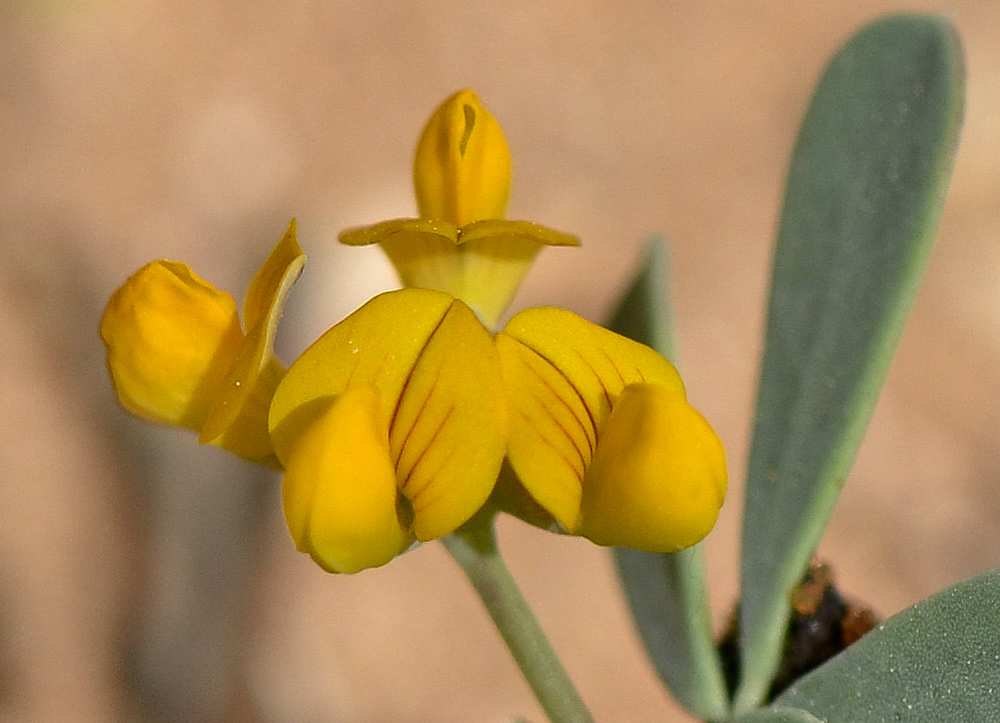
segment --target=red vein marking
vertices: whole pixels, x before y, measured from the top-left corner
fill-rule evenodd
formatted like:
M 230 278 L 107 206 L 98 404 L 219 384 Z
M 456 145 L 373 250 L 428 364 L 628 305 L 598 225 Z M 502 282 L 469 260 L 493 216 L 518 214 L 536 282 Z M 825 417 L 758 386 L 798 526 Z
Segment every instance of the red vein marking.
M 588 458 L 593 456 L 594 446 L 591 434 L 570 404 L 563 399 L 543 375 L 530 366 L 526 365 L 528 369 L 551 393 L 548 399 L 555 398 L 557 402 L 563 406 L 575 420 L 584 434 L 588 448 L 586 452 L 580 447 L 571 431 L 562 423 L 552 407 L 546 403 L 547 399 L 539 394 L 532 394 L 532 398 L 537 402 L 537 406 L 550 418 L 555 426 L 560 429 L 576 451 L 580 461 L 580 469 L 586 468 Z
M 434 444 L 454 413 L 454 407 L 450 407 L 442 420 L 435 430 L 427 444 L 421 451 L 417 458 L 411 466 L 406 475 L 406 479 L 400 484 L 398 483 L 399 488 L 407 491 L 407 496 L 412 502 L 430 485 L 440 468 L 432 475 L 427 475 L 424 486 L 416 490 L 412 490 L 408 489 L 410 480 L 413 478 L 415 471 L 419 468 L 427 453 Z M 445 463 L 453 452 L 449 451 L 448 455 L 445 459 Z M 414 424 L 411 431 L 418 425 Z M 402 457 L 402 449 L 401 447 L 400 460 Z
M 416 370 L 424 356 L 434 337 L 441 327 L 451 308 L 450 305 L 442 315 L 422 346 L 404 380 L 394 407 L 389 423 L 390 436 L 395 424 L 403 398 L 405 397 Z
M 535 429 L 545 446 L 552 450 L 556 457 L 560 459 L 565 463 L 566 467 L 574 473 L 581 485 L 582 485 L 583 472 L 586 467 L 586 463 L 581 456 L 581 464 L 578 466 L 573 464 L 572 460 L 560 452 L 559 448 L 553 443 L 549 437 L 537 431 L 537 427 L 531 423 L 532 421 L 526 413 L 521 410 L 517 410 L 519 415 L 524 418 L 529 425 Z
M 554 362 L 535 348 L 520 340 L 516 340 L 554 369 L 564 378 L 569 386 L 577 396 L 588 415 L 590 423 L 589 429 L 593 430 L 593 435 L 589 434 L 587 435 L 591 445 L 591 453 L 593 450 L 593 443 L 592 439 L 596 437 L 597 428 L 596 419 L 593 412 L 580 392 L 565 371 Z M 587 426 L 578 418 L 582 428 L 587 429 Z M 571 407 L 567 404 L 571 412 L 576 416 Z M 561 399 L 558 394 L 553 391 L 555 396 Z

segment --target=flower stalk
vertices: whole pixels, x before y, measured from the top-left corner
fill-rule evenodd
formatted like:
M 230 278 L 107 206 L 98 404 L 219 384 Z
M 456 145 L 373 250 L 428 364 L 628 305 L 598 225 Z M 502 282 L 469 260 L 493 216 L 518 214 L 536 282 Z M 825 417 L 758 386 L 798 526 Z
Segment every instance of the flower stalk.
M 493 525 L 495 512 L 487 508 L 454 533 L 442 538 L 445 547 L 458 563 L 478 594 L 539 703 L 552 723 L 592 723 L 593 719 L 528 605 L 500 554 Z

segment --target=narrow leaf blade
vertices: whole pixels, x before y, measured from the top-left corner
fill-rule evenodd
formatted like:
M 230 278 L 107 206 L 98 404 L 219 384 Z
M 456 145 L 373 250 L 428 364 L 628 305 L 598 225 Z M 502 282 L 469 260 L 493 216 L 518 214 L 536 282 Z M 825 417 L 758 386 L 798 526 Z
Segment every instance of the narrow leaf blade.
M 814 95 L 793 155 L 774 260 L 765 347 L 749 463 L 741 558 L 741 682 L 736 710 L 747 711 L 762 701 L 776 668 L 789 612 L 788 599 L 813 554 L 856 453 L 917 288 L 941 212 L 955 150 L 963 105 L 962 53 L 956 33 L 945 19 L 922 15 L 892 15 L 861 30 L 831 61 Z

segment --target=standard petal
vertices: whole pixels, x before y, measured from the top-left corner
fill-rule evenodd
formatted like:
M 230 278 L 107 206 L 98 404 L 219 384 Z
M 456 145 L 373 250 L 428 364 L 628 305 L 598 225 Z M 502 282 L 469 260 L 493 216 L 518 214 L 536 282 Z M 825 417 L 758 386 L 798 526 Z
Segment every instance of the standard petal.
M 506 406 L 498 359 L 492 338 L 468 307 L 455 300 L 423 349 L 401 395 L 391 424 L 390 443 L 401 491 L 411 503 L 414 513 L 413 531 L 419 540 L 433 539 L 452 532 L 478 511 L 492 490 L 500 471 L 507 439 Z
M 415 233 L 439 236 L 450 241 L 454 244 L 458 243 L 458 227 L 454 224 L 443 220 L 402 218 L 389 220 L 370 226 L 356 227 L 344 230 L 338 236 L 339 242 L 346 245 L 360 246 L 381 243 L 399 233 Z
M 325 401 L 324 407 L 296 438 L 295 444 L 285 462 L 286 470 L 283 483 L 283 502 L 287 524 L 298 549 L 308 554 L 327 571 L 350 573 L 385 564 L 408 547 L 413 539 L 400 521 L 395 475 L 389 454 L 386 426 L 377 392 L 373 387 L 358 386 Z
M 580 238 L 528 221 L 521 221 L 497 219 L 488 219 L 471 223 L 461 228 L 459 243 L 465 244 L 483 239 L 502 239 L 510 237 L 519 238 L 533 241 L 540 246 L 580 246 Z
M 243 311 L 248 333 L 213 404 L 200 435 L 200 442 L 216 444 L 243 457 L 277 466 L 268 429 L 268 412 L 273 394 L 284 373 L 284 369 L 273 354 L 274 340 L 284 301 L 303 269 L 306 259 L 297 242 L 294 219 L 284 236 L 271 253 L 248 289 Z
M 579 522 L 572 531 L 602 545 L 623 546 L 654 552 L 674 552 L 697 543 L 711 530 L 724 500 L 727 484 L 725 456 L 721 442 L 704 418 L 679 395 L 669 388 L 654 384 L 632 384 L 622 392 L 607 423 L 604 427 L 592 461 L 585 476 Z
M 509 402 L 511 417 L 508 448 L 509 461 L 528 492 L 569 531 L 577 525 L 585 469 L 590 463 L 601 430 L 611 412 L 612 405 L 628 384 L 646 382 L 660 385 L 683 400 L 684 388 L 674 367 L 652 349 L 597 326 L 568 311 L 552 308 L 531 308 L 516 315 L 496 338 Z
M 441 291 L 462 299 L 458 291 L 464 288 L 463 269 L 458 228 L 446 222 L 421 219 L 399 219 L 381 223 L 371 227 L 347 230 L 340 235 L 340 242 L 350 245 L 361 245 L 379 243 L 396 270 L 402 285 L 408 288 L 420 288 Z
M 269 424 L 274 445 L 279 458 L 284 459 L 288 438 L 285 420 L 293 412 L 319 398 L 340 394 L 350 386 L 367 385 L 379 389 L 384 419 L 392 420 L 398 400 L 422 351 L 454 300 L 448 294 L 422 289 L 406 289 L 378 295 L 325 333 L 294 362 L 276 390 L 270 409 Z
M 530 222 L 495 220 L 480 221 L 461 228 L 458 234 L 457 257 L 453 261 L 446 287 L 438 287 L 465 301 L 477 314 L 488 328 L 495 328 L 502 314 L 506 311 L 539 250 L 546 245 L 579 245 L 578 238 Z M 395 240 L 382 244 L 390 258 L 399 253 L 400 242 Z
M 150 420 L 200 430 L 243 339 L 235 303 L 230 295 L 219 290 L 195 274 L 183 263 L 161 260 L 149 264 L 138 271 L 112 296 L 101 320 L 100 331 L 108 352 L 108 365 L 120 400 L 129 411 Z
M 490 336 L 467 307 L 446 294 L 423 289 L 406 289 L 378 296 L 321 337 L 291 367 L 274 395 L 270 417 L 271 437 L 282 461 L 296 442 L 302 419 L 312 415 L 312 405 L 322 397 L 341 394 L 355 386 L 369 386 L 379 390 L 398 487 L 413 507 L 413 533 L 423 541 L 451 532 L 479 509 L 493 487 L 502 461 L 506 438 L 505 402 L 498 364 Z

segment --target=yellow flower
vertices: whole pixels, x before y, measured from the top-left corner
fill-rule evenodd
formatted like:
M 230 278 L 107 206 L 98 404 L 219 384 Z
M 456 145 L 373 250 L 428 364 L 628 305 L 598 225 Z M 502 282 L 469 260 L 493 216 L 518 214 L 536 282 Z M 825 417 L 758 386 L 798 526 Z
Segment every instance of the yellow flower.
M 469 90 L 449 98 L 432 116 L 418 143 L 414 174 L 421 219 L 396 219 L 340 234 L 347 244 L 382 243 L 408 288 L 378 296 L 328 332 L 294 363 L 274 394 L 269 426 L 277 455 L 286 470 L 283 497 L 287 523 L 297 546 L 329 571 L 351 572 L 385 563 L 414 543 L 447 535 L 469 520 L 488 499 L 507 460 L 514 477 L 515 514 L 536 522 L 538 508 L 565 531 L 600 543 L 669 552 L 694 544 L 710 530 L 725 496 L 726 474 L 722 445 L 705 420 L 688 404 L 677 370 L 654 351 L 559 309 L 529 309 L 515 316 L 501 333 L 490 334 L 536 252 L 545 244 L 576 244 L 576 239 L 527 222 L 503 220 L 510 180 L 510 156 L 500 127 Z
M 465 304 L 445 293 L 422 289 L 407 289 L 379 295 L 326 333 L 291 366 L 275 393 L 270 412 L 270 426 L 276 452 L 286 469 L 283 494 L 286 519 L 297 546 L 329 571 L 350 572 L 386 563 L 416 540 L 425 541 L 451 533 L 480 509 L 492 490 L 502 463 L 507 436 L 506 407 L 497 354 L 491 336 Z
M 140 269 L 112 296 L 101 320 L 100 332 L 107 349 L 108 365 L 121 403 L 130 411 L 152 421 L 189 428 L 200 433 L 200 442 L 215 444 L 258 463 L 276 464 L 266 422 L 271 396 L 284 371 L 273 352 L 274 335 L 283 301 L 306 261 L 296 241 L 294 220 L 249 287 L 244 304 L 244 334 L 233 298 L 194 274 L 184 263 L 158 260 Z
M 340 242 L 350 245 L 380 244 L 396 268 L 403 286 L 442 290 L 462 300 L 474 310 L 486 326 L 494 329 L 539 250 L 545 245 L 579 245 L 578 238 L 529 222 L 503 220 L 511 178 L 510 152 L 500 126 L 471 90 L 463 90 L 446 100 L 431 117 L 419 141 L 413 168 L 420 219 L 392 219 L 372 226 L 346 230 L 340 234 Z
M 655 351 L 556 308 L 535 308 L 520 312 L 498 333 L 491 332 L 541 245 L 576 245 L 578 239 L 527 222 L 503 220 L 510 181 L 510 156 L 500 127 L 469 90 L 449 98 L 430 119 L 417 147 L 414 175 L 421 218 L 394 220 L 341 234 L 343 243 L 382 243 L 407 288 L 379 295 L 325 333 L 285 371 L 272 352 L 282 303 L 305 263 L 292 224 L 248 288 L 241 325 L 234 300 L 176 262 L 159 261 L 142 268 L 114 294 L 100 323 L 110 370 L 123 405 L 141 417 L 198 431 L 201 440 L 284 470 L 282 498 L 286 520 L 297 547 L 331 572 L 353 572 L 384 564 L 414 544 L 451 534 L 485 506 L 502 474 L 505 482 L 489 510 L 503 506 L 500 496 L 512 492 L 515 515 L 602 543 L 668 553 L 696 543 L 712 528 L 726 492 L 725 456 L 715 432 L 688 403 L 677 370 Z
M 271 434 L 278 457 L 286 469 L 283 496 L 286 520 L 298 547 L 331 572 L 352 572 L 386 563 L 414 542 L 434 539 L 454 531 L 480 509 L 495 486 L 505 455 L 525 492 L 565 530 L 604 545 L 620 545 L 661 552 L 677 551 L 700 540 L 713 526 L 727 489 L 724 452 L 713 430 L 688 403 L 677 371 L 657 352 L 557 308 L 534 308 L 518 313 L 501 333 L 491 336 L 463 302 L 433 290 L 407 289 L 380 295 L 326 333 L 292 365 L 274 395 L 270 416 Z
M 654 350 L 595 325 L 567 311 L 553 308 L 532 308 L 517 314 L 496 338 L 512 418 L 507 453 L 512 468 L 531 497 L 554 518 L 565 531 L 585 536 L 599 544 L 631 547 L 656 552 L 672 552 L 694 544 L 712 529 L 726 492 L 725 452 L 713 430 L 686 400 L 682 383 L 674 367 Z

